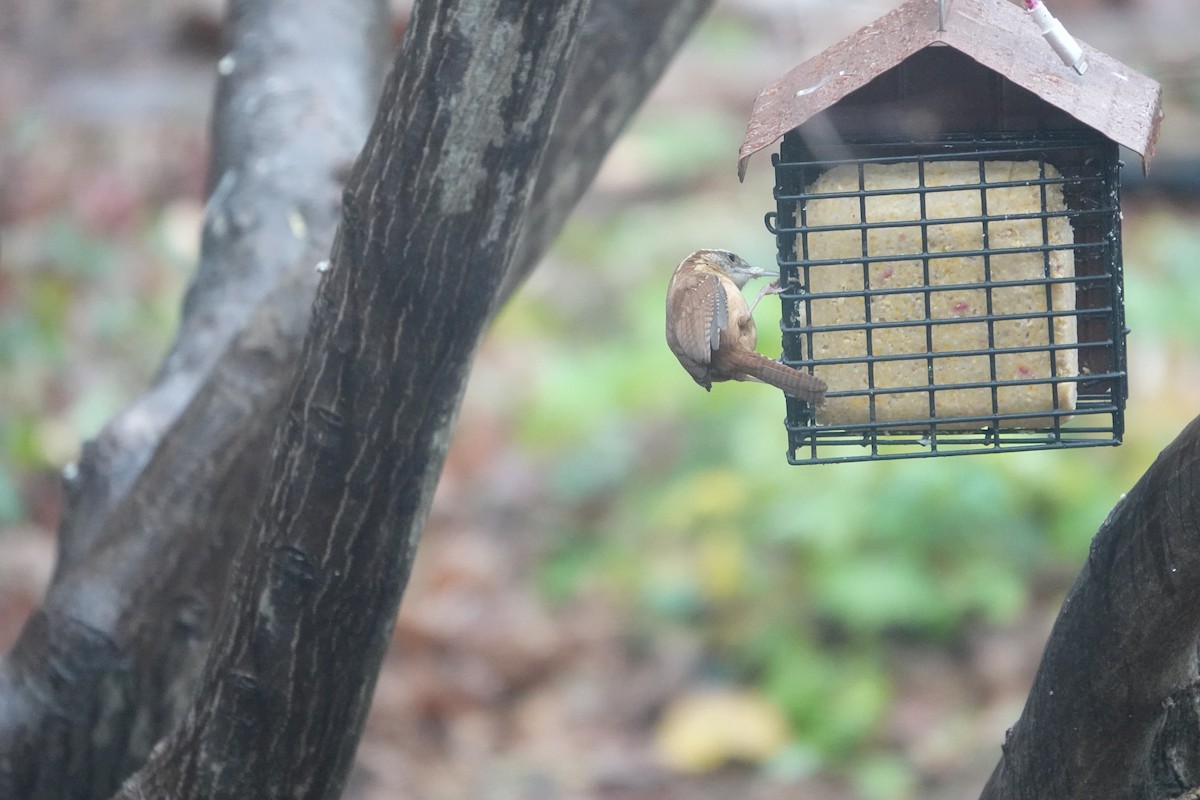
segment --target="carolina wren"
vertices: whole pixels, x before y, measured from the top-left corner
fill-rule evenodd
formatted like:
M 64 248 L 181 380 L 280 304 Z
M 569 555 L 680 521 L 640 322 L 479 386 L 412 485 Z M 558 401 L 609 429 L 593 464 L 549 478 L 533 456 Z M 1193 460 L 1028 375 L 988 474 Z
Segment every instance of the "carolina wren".
M 801 400 L 817 406 L 823 402 L 827 386 L 821 379 L 768 358 L 755 351 L 757 334 L 751 311 L 741 290 L 750 279 L 774 273 L 752 266 L 731 252 L 719 250 L 698 250 L 683 260 L 677 267 L 669 283 L 666 302 L 666 341 L 682 365 L 698 384 L 710 391 L 713 382 L 732 380 L 765 382 Z

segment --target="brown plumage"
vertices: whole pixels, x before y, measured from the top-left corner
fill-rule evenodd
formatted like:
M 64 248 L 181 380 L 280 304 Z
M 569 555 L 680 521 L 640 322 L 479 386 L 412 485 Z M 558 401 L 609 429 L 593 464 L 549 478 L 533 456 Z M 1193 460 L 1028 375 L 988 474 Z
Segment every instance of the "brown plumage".
M 682 365 L 698 384 L 710 391 L 713 382 L 732 380 L 765 382 L 792 396 L 814 405 L 822 404 L 827 386 L 821 379 L 772 360 L 756 352 L 757 330 L 741 289 L 749 279 L 771 274 L 750 265 L 731 252 L 718 250 L 699 250 L 684 259 L 675 270 L 668 287 L 666 307 L 666 341 Z

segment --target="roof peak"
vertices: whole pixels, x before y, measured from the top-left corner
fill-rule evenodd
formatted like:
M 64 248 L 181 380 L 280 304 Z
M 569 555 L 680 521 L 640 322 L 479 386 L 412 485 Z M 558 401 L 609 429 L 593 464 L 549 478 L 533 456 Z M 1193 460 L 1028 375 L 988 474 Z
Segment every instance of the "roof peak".
M 1146 170 L 1153 156 L 1162 117 L 1160 85 L 1106 54 L 1080 42 L 1090 68 L 1081 76 L 1060 60 L 1026 12 L 1007 0 L 947 0 L 940 31 L 938 0 L 910 0 L 806 61 L 759 92 L 739 154 L 739 177 L 743 177 L 748 157 L 778 141 L 787 131 L 803 124 L 925 48 L 945 44 L 1104 136 L 1138 153 Z

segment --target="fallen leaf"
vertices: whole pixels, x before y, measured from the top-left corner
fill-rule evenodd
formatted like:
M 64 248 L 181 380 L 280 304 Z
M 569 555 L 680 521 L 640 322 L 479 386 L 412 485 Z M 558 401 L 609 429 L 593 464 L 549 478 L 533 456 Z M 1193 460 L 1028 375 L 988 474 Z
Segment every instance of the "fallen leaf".
M 759 764 L 779 753 L 790 741 L 791 735 L 788 723 L 781 709 L 760 693 L 743 689 L 727 688 L 694 691 L 679 697 L 666 710 L 656 732 L 656 742 L 660 756 L 665 765 L 678 772 L 697 773 L 710 771 L 732 762 Z

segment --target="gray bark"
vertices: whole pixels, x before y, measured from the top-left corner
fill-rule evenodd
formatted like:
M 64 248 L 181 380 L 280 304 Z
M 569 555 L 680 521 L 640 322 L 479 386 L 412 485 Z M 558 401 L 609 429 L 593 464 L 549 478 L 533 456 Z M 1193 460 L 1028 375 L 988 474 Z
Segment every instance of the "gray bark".
M 1197 418 L 1174 441 L 1111 512 L 1094 539 L 1087 561 L 1064 601 L 1021 717 L 1008 734 L 1001 759 L 982 795 L 985 800 L 1128 798 L 1155 800 L 1182 795 L 1197 786 L 1200 775 L 1200 729 L 1197 712 L 1197 642 L 1200 638 L 1200 422 Z
M 179 719 L 198 678 L 215 618 L 226 594 L 230 561 L 245 536 L 247 509 L 261 480 L 270 431 L 260 419 L 270 415 L 291 368 L 307 315 L 316 282 L 313 264 L 326 255 L 340 209 L 339 165 L 350 164 L 367 131 L 389 49 L 378 33 L 389 29 L 386 3 L 329 4 L 287 0 L 244 1 L 231 4 L 229 73 L 220 80 L 215 107 L 212 170 L 214 191 L 208 204 L 200 265 L 187 296 L 179 334 L 152 387 L 85 446 L 75 473 L 67 481 L 67 511 L 59 533 L 60 555 L 46 598 L 0 666 L 0 798 L 108 797 Z
M 555 115 L 588 0 L 573 0 L 528 11 L 520 0 L 417 5 L 397 64 L 384 90 L 381 111 L 345 190 L 342 222 L 276 441 L 254 532 L 235 578 L 230 613 L 220 631 L 188 717 L 118 796 L 129 798 L 338 797 L 348 772 L 443 460 L 474 350 L 496 306 Z
M 152 388 L 88 444 L 69 487 L 60 558 L 47 598 L 0 667 L 0 798 L 107 797 L 146 757 L 154 743 L 179 724 L 195 693 L 219 618 L 236 619 L 226 602 L 235 555 L 255 531 L 247 514 L 267 476 L 269 448 L 277 422 L 296 423 L 283 413 L 317 284 L 314 265 L 327 254 L 338 214 L 340 181 L 366 131 L 390 28 L 379 0 L 345 4 L 235 0 L 231 8 L 232 55 L 214 113 L 214 159 L 201 265 L 186 301 L 179 337 Z M 711 0 L 661 4 L 653 0 L 614 0 L 594 5 L 587 18 L 562 103 L 523 222 L 525 231 L 499 289 L 464 279 L 450 287 L 482 325 L 535 264 L 590 181 L 609 146 Z M 454 399 L 451 375 L 465 370 L 471 348 L 448 350 L 438 382 L 416 385 L 406 400 L 425 410 Z M 357 737 L 357 716 L 370 693 L 376 649 L 345 684 L 360 692 L 333 769 L 323 779 L 330 791 Z M 404 474 L 425 492 L 435 482 L 445 435 L 429 439 L 430 453 L 412 453 Z M 260 565 L 296 582 L 299 598 L 305 594 L 307 560 L 285 549 Z M 291 668 L 322 671 L 325 664 L 303 655 L 324 650 L 327 642 L 292 642 Z M 349 235 L 362 237 L 380 208 L 349 201 Z M 373 649 L 395 612 L 391 601 L 358 610 L 371 619 Z M 404 545 L 407 559 L 416 543 L 421 508 L 413 507 Z M 407 567 L 393 562 L 390 593 L 398 592 Z M 130 789 L 171 778 L 159 768 Z M 402 341 L 422 330 L 408 322 L 395 331 Z M 496 268 L 474 263 L 484 280 Z M 326 294 L 317 308 L 333 309 Z

